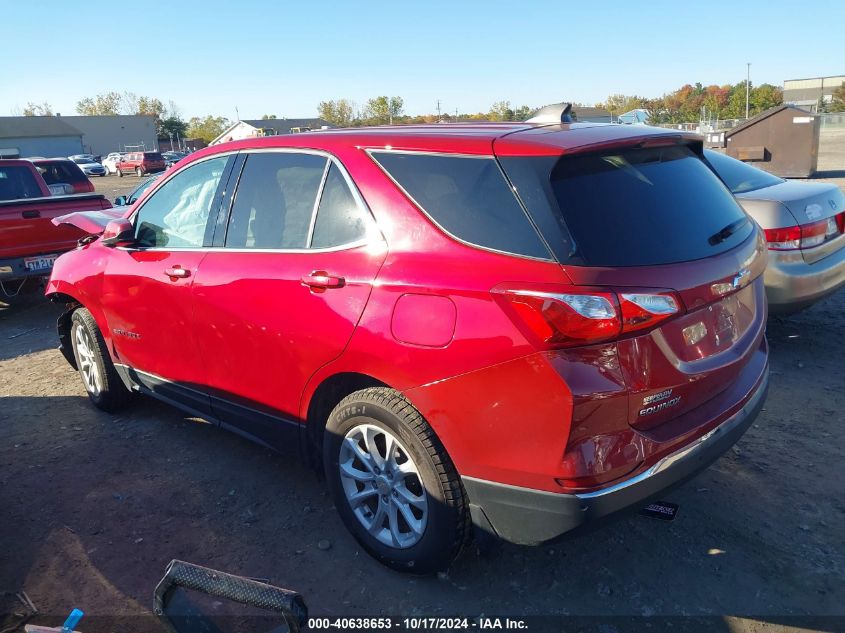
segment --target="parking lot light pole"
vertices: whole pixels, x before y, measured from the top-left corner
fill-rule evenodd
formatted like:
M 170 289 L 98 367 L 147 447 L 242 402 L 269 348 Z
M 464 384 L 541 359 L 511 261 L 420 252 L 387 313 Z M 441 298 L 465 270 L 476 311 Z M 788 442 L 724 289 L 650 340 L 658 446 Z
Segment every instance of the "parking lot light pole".
M 749 62 L 747 65 L 747 69 L 746 92 L 746 111 L 745 115 L 746 121 L 749 117 L 749 109 L 750 87 L 750 67 L 751 63 Z

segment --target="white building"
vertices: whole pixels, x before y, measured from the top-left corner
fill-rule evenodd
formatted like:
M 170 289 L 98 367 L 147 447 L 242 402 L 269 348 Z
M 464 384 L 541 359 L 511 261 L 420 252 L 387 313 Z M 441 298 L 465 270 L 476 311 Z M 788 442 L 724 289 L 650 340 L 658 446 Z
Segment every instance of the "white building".
M 248 138 L 288 134 L 333 127 L 329 122 L 319 118 L 308 118 L 290 119 L 283 118 L 277 119 L 240 120 L 234 123 L 225 130 L 216 138 L 209 143 L 211 145 Z

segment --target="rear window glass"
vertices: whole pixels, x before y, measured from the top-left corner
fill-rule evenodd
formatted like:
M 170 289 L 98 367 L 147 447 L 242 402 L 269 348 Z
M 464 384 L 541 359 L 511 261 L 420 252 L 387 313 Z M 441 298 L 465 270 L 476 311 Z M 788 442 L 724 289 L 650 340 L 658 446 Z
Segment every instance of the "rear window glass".
M 87 181 L 85 174 L 73 163 L 61 161 L 62 162 L 40 163 L 37 164 L 37 168 L 48 185 L 60 183 L 75 183 Z
M 560 158 L 551 175 L 552 190 L 579 254 L 585 263 L 592 266 L 630 266 L 663 264 L 700 259 L 726 251 L 738 245 L 752 233 L 753 225 L 723 184 L 702 160 L 688 146 L 634 149 Z
M 504 252 L 545 259 L 549 259 L 550 255 L 516 198 L 493 158 L 398 153 L 394 152 L 373 152 L 373 157 L 431 219 L 451 235 L 471 244 Z
M 143 155 L 144 158 L 148 160 L 162 160 L 162 156 L 160 153 L 156 152 L 145 152 Z
M 783 183 L 782 179 L 721 153 L 705 150 L 705 157 L 720 177 L 734 194 L 740 194 Z
M 5 166 L 0 168 L 0 200 L 12 200 L 17 199 L 42 197 L 43 195 L 32 172 L 27 167 L 21 166 Z

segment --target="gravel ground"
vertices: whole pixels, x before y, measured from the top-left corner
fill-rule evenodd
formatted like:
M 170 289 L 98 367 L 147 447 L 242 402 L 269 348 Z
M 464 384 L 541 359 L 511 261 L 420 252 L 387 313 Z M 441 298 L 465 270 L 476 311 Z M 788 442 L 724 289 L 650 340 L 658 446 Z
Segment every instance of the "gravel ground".
M 61 310 L 34 293 L 0 304 L 0 504 L 0 592 L 24 590 L 42 613 L 58 616 L 77 606 L 96 616 L 148 615 L 153 590 L 170 559 L 177 558 L 296 589 L 304 594 L 313 615 L 449 615 L 688 616 L 670 622 L 675 630 L 757 631 L 840 630 L 845 626 L 845 476 L 845 374 L 842 359 L 845 354 L 845 291 L 802 313 L 770 320 L 771 389 L 764 411 L 740 443 L 700 476 L 665 498 L 680 505 L 679 517 L 669 524 L 638 516 L 627 517 L 586 535 L 536 549 L 503 545 L 485 553 L 471 547 L 446 576 L 412 577 L 388 571 L 366 555 L 344 529 L 320 480 L 293 456 L 275 454 L 147 398 L 120 416 L 102 413 L 90 406 L 79 378 L 56 350 L 55 320 Z M 136 177 L 96 179 L 97 189 L 112 198 L 134 188 Z M 153 622 L 137 619 L 120 630 L 154 630 Z M 665 621 L 653 618 L 633 621 L 640 628 Z M 612 631 L 624 628 L 616 622 L 595 630 Z M 730 616 L 701 622 L 691 616 Z M 15 618 L 0 616 L 0 630 Z M 833 620 L 816 620 L 814 616 L 840 616 Z

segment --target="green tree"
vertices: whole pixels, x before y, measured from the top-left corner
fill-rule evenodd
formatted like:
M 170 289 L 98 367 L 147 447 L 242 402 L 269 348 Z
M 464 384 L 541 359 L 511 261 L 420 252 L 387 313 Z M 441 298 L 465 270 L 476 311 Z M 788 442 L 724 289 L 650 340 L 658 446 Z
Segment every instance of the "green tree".
M 277 119 L 277 116 L 274 114 L 263 114 L 261 118 L 262 120 L 266 120 Z
M 348 127 L 354 124 L 355 119 L 354 112 L 355 108 L 353 103 L 346 99 L 341 99 L 337 100 L 325 101 L 319 103 L 317 109 L 319 117 L 332 124 L 341 127 Z
M 76 103 L 76 110 L 78 114 L 91 116 L 96 115 L 119 115 L 124 100 L 123 96 L 117 92 L 109 92 L 100 94 L 93 97 L 86 97 Z
M 185 138 L 187 134 L 188 124 L 177 116 L 173 116 L 160 120 L 158 127 L 158 138 L 162 139 L 177 138 Z
M 531 108 L 527 105 L 523 105 L 513 110 L 513 121 L 526 121 L 537 108 Z
M 514 120 L 515 113 L 511 106 L 509 101 L 498 101 L 493 103 L 488 112 L 487 118 L 491 121 L 510 121 Z
M 841 112 L 845 111 L 845 81 L 841 86 L 835 89 L 832 94 L 832 100 L 829 106 L 830 111 L 837 112 Z
M 189 120 L 186 133 L 189 138 L 199 138 L 204 140 L 210 142 L 219 136 L 230 124 L 229 120 L 221 116 L 216 117 L 209 115 L 204 117 L 194 117 Z
M 750 96 L 750 102 L 752 111 L 751 114 L 753 116 L 783 103 L 783 92 L 781 88 L 768 84 L 762 84 L 759 86 L 753 87 Z
M 391 124 L 402 115 L 404 104 L 404 100 L 400 97 L 379 96 L 368 100 L 364 112 L 364 117 L 368 124 L 376 125 Z
M 48 102 L 38 103 L 28 102 L 23 111 L 23 116 L 53 116 L 53 111 L 52 107 Z

